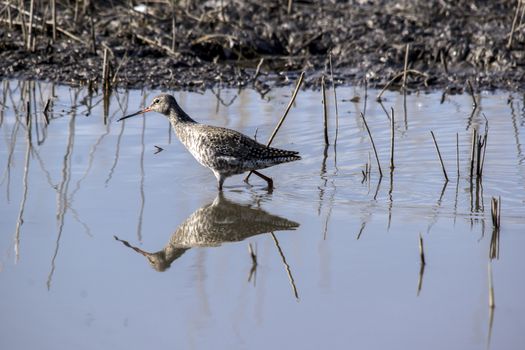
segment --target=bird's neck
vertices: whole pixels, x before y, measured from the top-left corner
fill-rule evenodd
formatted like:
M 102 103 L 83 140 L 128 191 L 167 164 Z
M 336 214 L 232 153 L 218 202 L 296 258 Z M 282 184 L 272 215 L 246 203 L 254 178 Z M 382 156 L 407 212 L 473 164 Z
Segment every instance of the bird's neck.
M 170 109 L 169 117 L 170 121 L 172 124 L 174 126 L 180 123 L 196 123 L 196 121 L 191 118 L 180 106 L 176 105 Z

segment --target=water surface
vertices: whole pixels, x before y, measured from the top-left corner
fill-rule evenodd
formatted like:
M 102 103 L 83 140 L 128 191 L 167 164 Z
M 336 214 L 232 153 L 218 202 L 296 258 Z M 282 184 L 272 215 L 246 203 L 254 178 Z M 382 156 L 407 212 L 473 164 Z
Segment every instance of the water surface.
M 525 117 L 523 96 L 506 92 L 486 93 L 477 96 L 480 107 L 472 114 L 472 99 L 469 95 L 447 96 L 441 104 L 441 93 L 403 95 L 387 92 L 382 106 L 375 99 L 378 91 L 369 90 L 365 108 L 364 88 L 339 88 L 337 147 L 333 95 L 328 93 L 330 147 L 323 144 L 323 104 L 319 91 L 301 91 L 273 145 L 299 151 L 304 160 L 264 170 L 274 179 L 275 189 L 269 194 L 261 180 L 253 176 L 247 185 L 239 175 L 226 180 L 224 195 L 218 195 L 214 175 L 198 164 L 171 133 L 167 119 L 154 113 L 117 123 L 117 119 L 149 102 L 158 91 L 118 91 L 108 101 L 86 89 L 5 80 L 0 91 L 0 231 L 0 347 L 8 349 L 65 349 L 177 347 L 182 348 L 296 348 L 441 349 L 518 348 L 524 345 L 525 229 Z M 218 90 L 202 93 L 172 92 L 190 115 L 201 122 L 233 128 L 266 142 L 290 98 L 290 88 L 272 90 L 263 99 L 255 90 Z M 484 135 L 488 120 L 488 136 L 482 177 L 470 176 L 472 130 Z M 491 217 L 491 197 L 502 197 L 501 230 L 494 232 Z M 364 112 L 377 148 L 383 173 L 381 178 L 360 112 Z M 395 169 L 390 170 L 390 109 L 394 108 Z M 488 264 L 492 267 L 496 308 L 489 312 Z M 430 132 L 436 136 L 449 180 L 445 180 Z M 427 265 L 421 269 L 418 241 L 421 233 Z M 48 98 L 53 98 L 47 124 L 43 112 Z M 369 178 L 361 174 L 369 161 L 372 169 Z M 249 251 L 250 244 L 257 257 L 255 269 Z M 457 165 L 456 136 L 459 148 L 459 169 Z

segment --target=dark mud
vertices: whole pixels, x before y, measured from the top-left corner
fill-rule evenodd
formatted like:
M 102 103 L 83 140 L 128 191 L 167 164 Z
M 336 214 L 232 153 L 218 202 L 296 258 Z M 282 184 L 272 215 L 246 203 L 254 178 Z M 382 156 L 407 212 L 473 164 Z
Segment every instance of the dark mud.
M 0 9 L 0 77 L 7 78 L 40 79 L 76 85 L 89 84 L 97 86 L 101 83 L 103 54 L 107 50 L 111 69 L 109 76 L 112 86 L 205 89 L 218 84 L 231 87 L 254 86 L 263 92 L 274 86 L 292 83 L 303 69 L 306 73 L 305 86 L 319 86 L 321 75 L 329 73 L 328 58 L 331 51 L 336 84 L 351 84 L 367 82 L 371 87 L 382 87 L 404 69 L 406 45 L 409 44 L 407 85 L 409 89 L 440 88 L 452 92 L 464 90 L 469 79 L 476 89 L 497 89 L 524 90 L 525 22 L 523 16 L 525 7 L 517 9 L 518 1 L 427 1 L 415 0 L 395 1 L 294 1 L 290 14 L 287 7 L 288 1 L 221 0 L 172 2 L 160 0 L 153 2 L 117 1 L 57 1 L 56 18 L 56 37 L 54 41 L 51 1 L 34 1 L 32 39 L 29 39 L 30 1 L 25 1 L 23 10 L 18 1 L 1 1 Z M 391 86 L 398 89 L 402 80 L 399 76 Z M 509 39 L 514 23 L 514 30 L 510 44 Z

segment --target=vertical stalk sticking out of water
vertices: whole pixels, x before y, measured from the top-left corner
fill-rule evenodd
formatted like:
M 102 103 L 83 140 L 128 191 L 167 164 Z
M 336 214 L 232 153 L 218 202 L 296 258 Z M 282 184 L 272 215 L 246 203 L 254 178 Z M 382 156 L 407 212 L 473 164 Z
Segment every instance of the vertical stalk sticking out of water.
M 362 118 L 366 129 L 369 136 L 370 140 L 372 144 L 373 149 L 377 163 L 381 179 L 383 176 L 382 170 L 380 164 L 374 141 L 369 128 L 366 121 L 364 114 L 361 112 L 360 114 Z
M 292 106 L 296 98 L 298 92 L 301 86 L 304 79 L 305 72 L 303 71 L 300 76 L 298 80 L 294 91 L 287 107 L 283 115 L 271 135 L 267 143 L 267 147 L 269 147 L 283 123 L 286 118 L 288 113 Z M 251 171 L 245 178 L 244 181 L 248 180 L 252 173 Z
M 391 141 L 390 145 L 391 150 L 390 159 L 390 170 L 393 171 L 395 167 L 394 164 L 394 117 L 394 110 L 392 106 L 391 111 Z
M 406 90 L 406 82 L 408 67 L 409 46 L 409 44 L 408 43 L 406 46 L 405 55 L 404 66 L 403 77 L 402 88 L 405 92 Z
M 470 168 L 470 176 L 472 179 L 473 175 L 474 165 L 475 160 L 476 144 L 477 137 L 477 133 L 476 129 L 473 130 L 472 141 L 471 157 Z
M 333 74 L 332 63 L 332 56 L 330 51 L 329 58 L 331 80 L 333 87 L 334 94 L 334 98 L 335 112 L 336 118 L 335 123 L 336 121 L 336 127 L 334 143 L 334 149 L 337 145 L 338 135 L 339 124 L 338 105 L 337 101 L 336 84 L 334 80 Z
M 491 213 L 492 221 L 494 228 L 499 230 L 500 228 L 501 207 L 501 197 L 496 198 L 492 196 L 491 207 Z
M 293 0 L 288 0 L 287 10 L 287 14 L 290 15 L 291 15 L 292 11 L 293 4 Z
M 324 139 L 325 145 L 329 145 L 328 133 L 328 129 L 327 124 L 328 123 L 327 112 L 326 94 L 325 87 L 325 79 L 323 74 L 321 81 L 322 95 L 323 110 L 324 130 Z
M 449 179 L 444 165 L 440 151 L 434 134 L 432 130 L 431 133 L 437 152 L 442 168 L 443 173 L 447 182 L 449 181 Z

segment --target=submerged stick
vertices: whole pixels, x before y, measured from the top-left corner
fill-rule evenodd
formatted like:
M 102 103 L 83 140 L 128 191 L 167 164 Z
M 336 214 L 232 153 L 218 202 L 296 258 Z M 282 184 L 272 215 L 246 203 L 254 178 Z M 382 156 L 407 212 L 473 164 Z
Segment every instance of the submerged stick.
M 440 151 L 434 134 L 432 130 L 431 133 L 438 155 L 442 168 L 443 173 L 447 182 L 449 181 L 449 179 L 444 165 Z
M 383 175 L 382 170 L 380 164 L 374 141 L 369 128 L 366 121 L 364 114 L 361 112 L 360 114 L 363 120 L 365 127 L 367 131 L 372 144 L 373 149 L 376 159 L 381 179 Z
M 491 204 L 491 212 L 492 222 L 495 229 L 499 229 L 500 228 L 501 208 L 501 197 L 495 198 L 497 197 L 492 197 Z
M 269 147 L 283 123 L 286 118 L 286 117 L 294 102 L 298 92 L 304 79 L 304 76 L 305 72 L 303 71 L 300 76 L 298 80 L 294 91 L 287 107 L 284 113 L 279 122 L 275 128 L 272 134 L 267 143 L 267 147 Z M 252 173 L 251 171 L 245 178 L 244 181 L 247 181 Z

